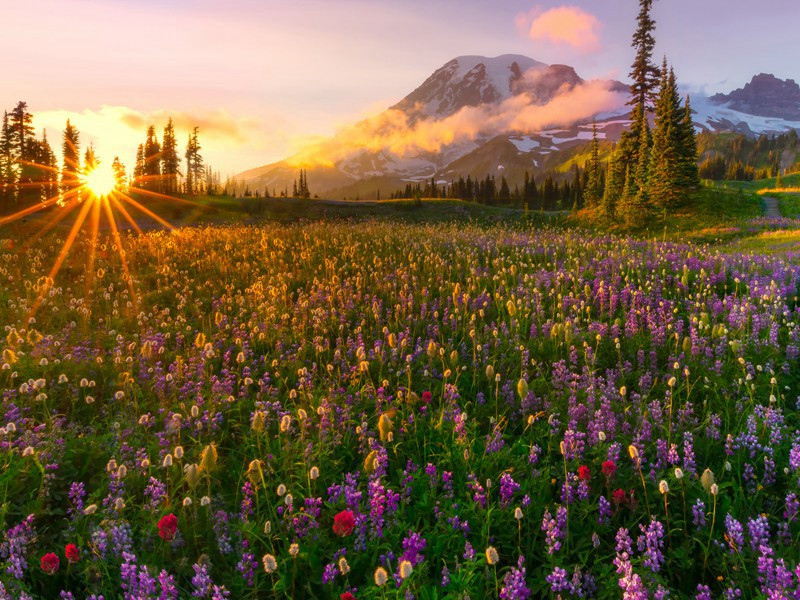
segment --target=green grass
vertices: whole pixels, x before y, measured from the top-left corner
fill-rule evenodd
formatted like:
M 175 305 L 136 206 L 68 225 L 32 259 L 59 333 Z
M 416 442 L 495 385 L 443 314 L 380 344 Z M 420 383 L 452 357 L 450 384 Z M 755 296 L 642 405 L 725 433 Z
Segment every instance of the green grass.
M 736 191 L 741 190 L 745 192 L 756 193 L 763 190 L 774 190 L 776 186 L 777 177 L 751 181 L 715 181 L 707 180 L 704 182 L 709 188 Z M 784 187 L 796 187 L 800 186 L 800 171 L 782 176 Z
M 783 216 L 791 218 L 800 218 L 800 194 L 796 193 L 776 193 L 772 195 L 777 198 L 779 202 L 779 207 Z
M 621 233 L 629 233 L 641 237 L 652 239 L 709 243 L 730 241 L 745 234 L 744 224 L 747 220 L 761 216 L 763 212 L 763 202 L 757 195 L 742 191 L 708 188 L 704 187 L 699 190 L 690 201 L 668 213 L 664 219 L 663 214 L 653 213 L 645 226 L 632 230 L 626 229 L 622 224 L 609 224 L 596 214 L 586 209 L 566 219 L 569 224 L 601 230 L 610 230 Z

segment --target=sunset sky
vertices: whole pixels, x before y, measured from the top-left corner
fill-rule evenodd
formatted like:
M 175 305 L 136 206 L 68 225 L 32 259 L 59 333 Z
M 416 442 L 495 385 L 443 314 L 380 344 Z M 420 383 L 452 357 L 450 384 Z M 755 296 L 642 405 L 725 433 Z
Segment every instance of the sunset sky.
M 571 3 L 473 0 L 294 0 L 288 3 L 269 0 L 28 0 L 5 4 L 2 15 L 8 26 L 0 37 L 0 51 L 5 58 L 0 106 L 9 110 L 19 100 L 27 100 L 38 130 L 46 127 L 50 140 L 59 142 L 66 117 L 72 118 L 82 132 L 82 142 L 92 141 L 101 157 L 119 156 L 129 167 L 148 122 L 163 128 L 168 114 L 175 118 L 182 148 L 190 124 L 199 124 L 206 160 L 225 175 L 284 158 L 311 136 L 332 134 L 338 126 L 376 113 L 400 99 L 450 58 L 465 54 L 525 54 L 543 62 L 571 64 L 583 78 L 613 77 L 625 80 L 632 57 L 630 38 L 637 10 L 636 0 L 584 0 Z M 758 5 L 742 0 L 664 0 L 655 3 L 657 55 L 667 54 L 684 86 L 709 92 L 726 91 L 742 85 L 759 71 L 800 80 L 796 26 L 800 20 L 800 4 L 792 0 L 774 0 Z

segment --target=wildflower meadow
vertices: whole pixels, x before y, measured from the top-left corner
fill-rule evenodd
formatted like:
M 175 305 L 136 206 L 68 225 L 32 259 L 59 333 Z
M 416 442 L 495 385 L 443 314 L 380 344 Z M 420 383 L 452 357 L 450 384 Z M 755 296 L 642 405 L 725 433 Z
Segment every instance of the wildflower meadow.
M 799 264 L 791 254 L 765 256 L 720 248 L 525 225 L 471 222 L 424 224 L 377 220 L 199 227 L 124 235 L 124 256 L 112 234 L 104 235 L 96 248 L 79 238 L 54 281 L 47 280 L 65 234 L 54 232 L 41 243 L 24 246 L 5 230 L 0 236 L 0 313 L 3 330 L 0 378 L 0 598 L 113 599 L 386 598 L 697 598 L 800 598 Z

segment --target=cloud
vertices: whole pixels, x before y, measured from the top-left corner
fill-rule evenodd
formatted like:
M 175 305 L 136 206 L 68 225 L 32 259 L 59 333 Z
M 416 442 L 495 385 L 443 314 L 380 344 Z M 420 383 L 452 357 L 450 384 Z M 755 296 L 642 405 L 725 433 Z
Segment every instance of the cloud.
M 333 138 L 309 140 L 289 162 L 293 166 L 333 166 L 336 162 L 350 158 L 364 152 L 389 152 L 399 157 L 408 158 L 440 152 L 448 146 L 483 139 L 505 132 L 529 133 L 556 127 L 565 127 L 598 114 L 621 108 L 627 99 L 626 95 L 613 89 L 610 81 L 588 81 L 571 87 L 565 86 L 549 101 L 542 104 L 539 99 L 529 93 L 521 93 L 500 103 L 466 107 L 447 117 L 440 119 L 431 118 L 413 121 L 402 110 L 390 109 L 353 125 L 340 128 Z
M 101 160 L 110 160 L 116 155 L 126 164 L 132 164 L 138 145 L 144 142 L 147 126 L 154 125 L 160 140 L 169 117 L 173 119 L 180 152 L 193 126 L 200 126 L 200 139 L 204 155 L 222 163 L 225 168 L 229 167 L 225 157 L 244 151 L 252 152 L 261 150 L 267 140 L 275 141 L 269 132 L 265 132 L 260 121 L 252 118 L 236 117 L 223 110 L 190 112 L 164 110 L 144 112 L 125 106 L 111 106 L 105 105 L 96 110 L 88 109 L 82 111 L 52 110 L 36 112 L 34 118 L 36 128 L 45 130 L 54 150 L 60 155 L 61 137 L 67 118 L 79 130 L 82 149 L 92 144 Z
M 597 17 L 577 6 L 561 6 L 544 11 L 536 10 L 518 15 L 516 20 L 518 26 L 522 28 L 530 39 L 539 42 L 548 42 L 561 46 L 566 45 L 581 53 L 597 52 L 601 47 L 599 37 L 599 33 L 602 28 L 602 23 Z

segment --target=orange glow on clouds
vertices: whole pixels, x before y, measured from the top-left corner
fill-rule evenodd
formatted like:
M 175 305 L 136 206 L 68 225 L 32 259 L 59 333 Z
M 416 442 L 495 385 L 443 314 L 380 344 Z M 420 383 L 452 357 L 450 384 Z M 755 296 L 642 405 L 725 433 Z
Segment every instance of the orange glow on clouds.
M 568 126 L 579 120 L 585 120 L 597 114 L 617 109 L 625 105 L 626 95 L 612 90 L 610 83 L 603 81 L 590 81 L 563 91 L 545 105 L 535 104 L 532 97 L 524 93 L 510 98 L 498 105 L 483 105 L 463 108 L 454 114 L 442 119 L 430 118 L 412 122 L 403 111 L 391 109 L 352 125 L 341 127 L 333 138 L 308 140 L 288 162 L 292 167 L 330 166 L 363 150 L 376 151 L 386 150 L 400 157 L 416 156 L 426 153 L 437 153 L 450 144 L 468 142 L 505 131 L 529 132 L 551 128 Z M 525 74 L 529 80 L 536 77 L 535 71 Z
M 581 53 L 595 52 L 600 50 L 599 32 L 602 27 L 601 21 L 592 14 L 576 6 L 560 6 L 541 12 L 535 11 L 531 13 L 519 15 L 517 19 L 518 26 L 522 28 L 532 40 L 539 42 L 548 42 L 558 45 L 566 45 Z

